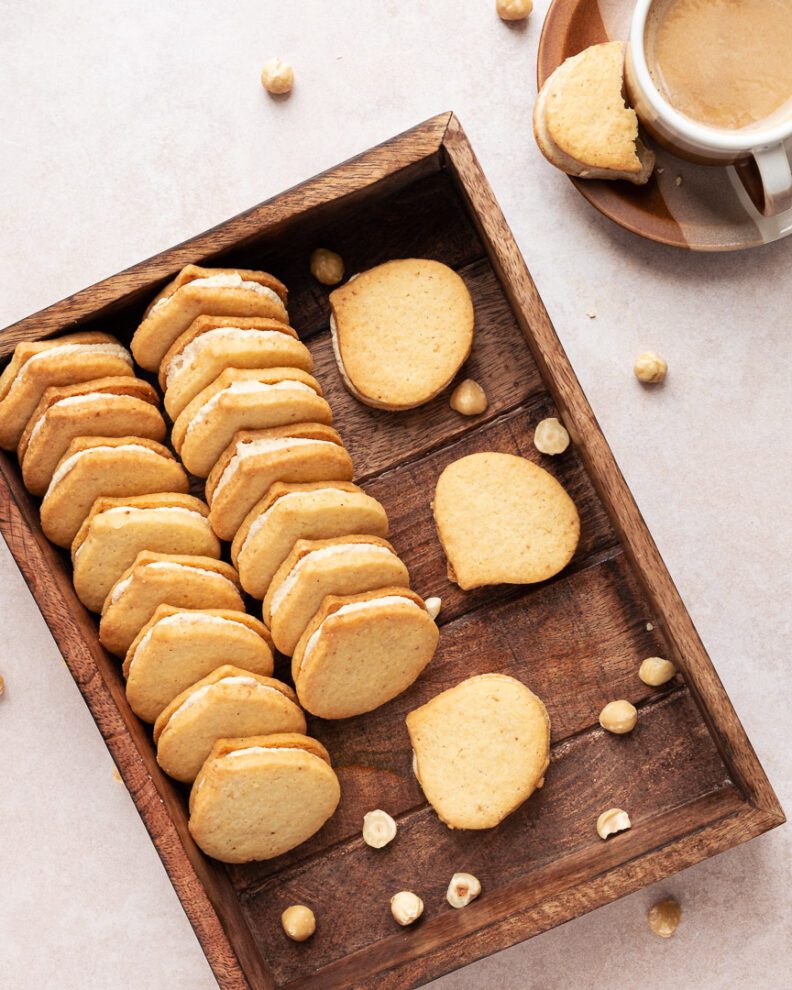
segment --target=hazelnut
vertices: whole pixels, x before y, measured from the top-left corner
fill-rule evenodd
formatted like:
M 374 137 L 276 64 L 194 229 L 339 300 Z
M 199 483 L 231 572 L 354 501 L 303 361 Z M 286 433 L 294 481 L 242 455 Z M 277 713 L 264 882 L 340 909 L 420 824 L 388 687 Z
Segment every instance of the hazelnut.
M 682 908 L 677 901 L 672 898 L 668 898 L 658 902 L 651 907 L 648 913 L 648 925 L 654 933 L 663 938 L 668 938 L 673 935 L 681 919 Z
M 261 84 L 270 94 L 279 95 L 287 94 L 292 90 L 294 82 L 294 71 L 290 64 L 278 58 L 272 58 L 265 63 L 261 73 Z
M 443 603 L 439 597 L 430 597 L 425 600 L 425 608 L 432 619 L 436 619 L 440 612 Z
M 281 916 L 281 924 L 286 935 L 291 939 L 298 942 L 305 941 L 314 934 L 316 927 L 315 915 L 311 909 L 304 905 L 292 905 L 285 909 Z
M 639 356 L 636 361 L 634 367 L 634 372 L 636 376 L 641 382 L 653 384 L 660 383 L 665 379 L 668 369 L 666 361 L 655 352 L 651 351 L 646 351 Z
M 604 840 L 611 835 L 631 828 L 631 822 L 629 816 L 626 811 L 618 808 L 611 808 L 599 815 L 596 824 L 596 830 L 600 838 Z
M 422 915 L 424 908 L 423 900 L 414 893 L 410 891 L 401 891 L 392 897 L 390 903 L 392 915 L 399 925 L 406 926 L 415 922 Z
M 481 882 L 473 875 L 466 873 L 455 873 L 452 877 L 446 895 L 448 903 L 455 908 L 461 908 L 466 906 L 481 893 Z
M 479 383 L 471 379 L 465 379 L 455 388 L 450 398 L 450 405 L 453 410 L 465 416 L 473 416 L 482 414 L 488 408 L 488 400 L 485 392 Z
M 362 834 L 364 842 L 371 847 L 377 849 L 382 848 L 391 842 L 396 835 L 397 825 L 394 819 L 387 813 L 380 809 L 369 812 L 364 816 Z
M 343 260 L 339 254 L 326 248 L 319 248 L 313 251 L 310 260 L 310 271 L 314 278 L 322 284 L 330 286 L 340 283 L 344 276 L 345 268 Z
M 625 700 L 617 700 L 609 703 L 601 710 L 599 717 L 599 722 L 602 728 L 614 734 L 627 734 L 633 730 L 637 721 L 637 710 L 631 703 Z
M 659 657 L 649 657 L 642 662 L 639 669 L 639 677 L 642 682 L 649 686 L 657 687 L 666 683 L 674 677 L 676 673 L 676 668 L 672 662 Z
M 534 435 L 534 446 L 542 453 L 549 455 L 555 455 L 563 453 L 568 447 L 570 442 L 570 437 L 568 432 L 556 417 L 550 417 L 538 422 Z
M 496 0 L 496 9 L 499 16 L 502 20 L 509 21 L 523 20 L 529 16 L 533 9 L 533 0 Z

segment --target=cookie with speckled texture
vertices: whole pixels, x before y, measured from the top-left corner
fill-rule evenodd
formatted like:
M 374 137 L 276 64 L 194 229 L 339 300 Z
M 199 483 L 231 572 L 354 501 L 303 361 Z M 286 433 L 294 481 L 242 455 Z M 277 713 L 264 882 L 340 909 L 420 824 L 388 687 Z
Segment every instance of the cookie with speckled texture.
M 454 461 L 445 468 L 437 481 L 433 505 L 434 518 L 439 538 L 447 557 L 449 578 L 465 590 L 498 583 L 526 584 L 546 580 L 562 570 L 571 560 L 579 541 L 580 523 L 575 504 L 558 481 L 544 469 L 519 456 L 494 452 L 479 452 Z
M 474 676 L 443 692 L 407 715 L 406 722 L 414 753 L 414 771 L 427 799 L 443 822 L 452 829 L 484 829 L 494 827 L 524 802 L 543 782 L 549 763 L 550 720 L 543 702 L 518 680 L 497 672 Z
M 188 783 L 192 782 L 218 739 L 279 733 L 304 733 L 306 729 L 305 719 L 292 689 L 278 680 L 260 675 L 226 664 L 218 668 L 180 694 L 161 712 L 154 725 L 154 740 L 157 747 L 157 760 L 162 769 L 177 780 Z
M 340 786 L 327 752 L 319 742 L 304 735 L 284 734 L 218 740 L 194 782 L 190 796 L 189 829 L 199 847 L 208 855 L 227 863 L 240 863 L 271 859 L 295 847 L 315 834 L 333 814 L 340 799 Z
M 127 651 L 123 666 L 127 699 L 133 711 L 143 720 L 153 723 L 162 711 L 176 696 L 226 662 L 253 673 L 268 676 L 273 673 L 273 654 L 269 632 L 261 621 L 241 611 L 228 609 L 212 609 L 190 610 L 161 604 L 139 632 Z

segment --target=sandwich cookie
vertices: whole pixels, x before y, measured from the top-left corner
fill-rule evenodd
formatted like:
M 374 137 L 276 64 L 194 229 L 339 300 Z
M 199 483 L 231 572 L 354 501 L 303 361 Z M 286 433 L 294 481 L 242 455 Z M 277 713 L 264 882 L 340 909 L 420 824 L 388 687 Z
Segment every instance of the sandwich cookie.
M 414 752 L 414 771 L 427 799 L 448 828 L 483 829 L 494 827 L 526 800 L 543 782 L 549 763 L 550 721 L 543 702 L 518 680 L 502 674 L 489 673 L 474 676 L 443 692 L 407 715 L 406 722 Z
M 273 654 L 269 632 L 259 620 L 241 611 L 225 609 L 188 610 L 160 604 L 130 646 L 123 664 L 127 699 L 133 711 L 146 722 L 154 723 L 161 712 L 176 696 L 223 664 L 229 664 L 255 674 L 267 677 L 273 673 Z
M 313 360 L 309 350 L 298 338 L 294 328 L 278 321 L 262 318 L 199 316 L 173 343 L 162 360 L 159 371 L 159 383 L 165 395 L 164 404 L 169 415 L 174 421 L 187 404 L 204 388 L 209 385 L 227 368 L 254 368 L 289 367 L 312 372 Z
M 353 595 L 389 586 L 409 587 L 409 572 L 390 544 L 375 536 L 351 535 L 317 541 L 299 540 L 276 573 L 263 602 L 263 619 L 271 630 L 273 641 L 277 649 L 290 656 L 308 624 L 328 595 Z
M 326 750 L 318 741 L 297 733 L 221 739 L 216 742 L 193 784 L 189 805 L 189 829 L 199 847 L 208 855 L 228 864 L 271 859 L 288 851 L 314 835 L 333 814 L 340 799 L 340 786 Z
M 190 482 L 183 468 L 166 447 L 145 438 L 129 437 L 78 437 L 70 443 L 54 472 L 40 509 L 41 524 L 45 535 L 58 546 L 69 548 L 96 499 L 102 496 L 128 496 L 161 492 L 187 493 Z
M 329 480 L 350 481 L 353 474 L 352 461 L 337 432 L 329 426 L 316 423 L 303 423 L 264 430 L 239 431 L 219 459 L 207 478 L 206 493 L 210 508 L 210 520 L 217 535 L 224 540 L 232 540 L 250 510 L 275 482 L 311 482 Z
M 57 339 L 37 342 L 23 342 L 17 345 L 12 358 L 0 377 L 0 447 L 9 450 L 16 448 L 28 421 L 47 388 L 109 377 L 133 377 L 132 356 L 115 338 L 100 332 L 85 332 L 68 335 Z
M 387 262 L 355 277 L 330 293 L 332 341 L 339 370 L 349 391 L 362 402 L 373 407 L 392 410 L 409 409 L 426 403 L 448 386 L 471 351 L 474 331 L 474 314 L 472 300 L 464 282 L 456 272 L 440 262 L 423 259 L 403 259 Z
M 655 164 L 655 154 L 645 146 L 638 136 L 638 119 L 634 110 L 626 106 L 622 95 L 624 56 L 621 42 L 614 41 L 592 46 L 564 61 L 545 81 L 535 103 L 533 121 L 535 138 L 542 153 L 556 167 L 571 175 L 591 179 L 625 179 L 635 184 L 646 184 Z
M 275 483 L 248 514 L 236 534 L 231 549 L 232 559 L 239 572 L 241 584 L 247 593 L 262 600 L 275 573 L 299 539 L 325 539 L 352 534 L 367 534 L 386 538 L 388 531 L 387 515 L 379 502 L 352 483 L 334 481 L 299 484 Z
M 167 433 L 165 423 L 157 407 L 158 397 L 152 386 L 142 380 L 131 377 L 117 377 L 47 389 L 31 417 L 20 439 L 18 450 L 24 484 L 31 493 L 40 496 L 45 493 L 57 464 L 73 439 L 84 436 L 138 436 L 161 442 Z
M 163 553 L 195 555 L 220 558 L 221 546 L 208 521 L 208 508 L 201 500 L 182 493 L 157 493 L 147 495 L 119 498 L 99 498 L 95 502 L 72 543 L 73 582 L 78 596 L 85 606 L 95 612 L 100 612 L 107 594 L 118 579 L 134 562 L 139 552 L 146 550 Z
M 99 630 L 100 643 L 110 652 L 123 657 L 142 628 L 149 620 L 159 605 L 166 604 L 185 609 L 217 608 L 245 611 L 239 591 L 236 571 L 228 564 L 207 556 L 175 555 L 141 551 L 131 565 L 113 586 L 105 601 L 102 611 Z
M 172 344 L 198 316 L 205 315 L 252 317 L 265 317 L 288 324 L 286 305 L 287 289 L 276 277 L 264 272 L 238 269 L 208 268 L 188 264 L 155 298 L 146 310 L 143 320 L 132 338 L 131 349 L 136 361 L 148 371 L 157 371 L 161 361 Z
M 387 702 L 408 688 L 417 678 L 435 653 L 440 632 L 418 595 L 404 587 L 391 587 L 352 596 L 328 596 L 303 633 L 292 657 L 292 674 L 301 706 L 318 717 L 330 719 L 344 718 L 368 712 Z
M 199 393 L 184 409 L 173 426 L 172 441 L 187 470 L 196 476 L 205 478 L 236 433 L 242 430 L 264 429 L 304 422 L 332 424 L 332 412 L 316 379 L 306 372 L 291 368 L 246 369 L 228 368 L 214 382 Z
M 465 590 L 498 583 L 526 584 L 546 580 L 562 570 L 571 560 L 579 541 L 580 521 L 575 504 L 557 480 L 542 468 L 519 456 L 494 452 L 479 452 L 450 463 L 441 473 L 436 486 L 433 509 L 438 535 L 448 560 L 448 578 Z
M 231 737 L 269 735 L 276 733 L 306 733 L 306 722 L 292 689 L 282 682 L 225 664 L 181 693 L 161 713 L 154 724 L 154 741 L 157 746 L 157 761 L 164 771 L 179 781 L 192 783 L 217 740 Z

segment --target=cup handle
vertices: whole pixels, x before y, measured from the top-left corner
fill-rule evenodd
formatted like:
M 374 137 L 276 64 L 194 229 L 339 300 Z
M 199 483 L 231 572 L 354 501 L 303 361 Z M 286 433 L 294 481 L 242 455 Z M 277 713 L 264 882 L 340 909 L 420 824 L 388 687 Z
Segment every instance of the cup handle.
M 774 216 L 792 208 L 792 169 L 783 141 L 769 147 L 754 150 L 752 153 L 760 174 L 764 195 L 761 211 L 765 216 Z

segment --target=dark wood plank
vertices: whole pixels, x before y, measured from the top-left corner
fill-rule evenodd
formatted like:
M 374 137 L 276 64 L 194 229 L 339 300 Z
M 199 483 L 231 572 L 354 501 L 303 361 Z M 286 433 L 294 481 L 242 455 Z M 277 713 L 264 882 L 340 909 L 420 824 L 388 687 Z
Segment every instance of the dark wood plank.
M 385 939 L 392 939 L 394 954 L 412 932 L 393 939 L 395 926 L 389 912 L 389 897 L 400 889 L 413 889 L 422 896 L 426 907 L 426 925 L 445 915 L 446 934 L 462 921 L 466 911 L 456 912 L 445 903 L 445 890 L 453 872 L 465 870 L 480 878 L 484 892 L 479 910 L 487 904 L 498 915 L 498 890 L 554 860 L 587 848 L 591 870 L 606 847 L 593 830 L 598 814 L 612 805 L 626 808 L 632 817 L 634 834 L 649 826 L 653 817 L 724 787 L 727 783 L 723 763 L 689 694 L 683 689 L 645 709 L 641 731 L 623 741 L 594 729 L 555 746 L 545 786 L 494 831 L 466 832 L 448 830 L 428 807 L 403 815 L 396 840 L 384 850 L 372 850 L 358 837 L 275 877 L 241 896 L 244 913 L 280 986 L 316 972 L 336 960 Z M 316 936 L 302 946 L 284 945 L 278 921 L 281 912 L 291 903 L 312 904 L 319 920 Z M 624 837 L 617 836 L 608 841 L 607 854 L 611 854 Z M 358 979 L 367 976 L 365 968 L 358 968 Z

